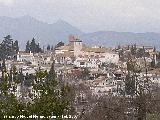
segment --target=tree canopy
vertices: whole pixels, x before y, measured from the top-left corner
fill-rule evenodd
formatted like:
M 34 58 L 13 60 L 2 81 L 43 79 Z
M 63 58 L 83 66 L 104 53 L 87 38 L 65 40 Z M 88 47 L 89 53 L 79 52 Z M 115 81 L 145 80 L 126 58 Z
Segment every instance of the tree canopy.
M 42 48 L 41 50 L 39 43 L 37 44 L 35 40 L 35 38 L 34 38 L 30 41 L 32 42 L 28 41 L 27 40 L 26 47 L 25 51 L 29 53 L 29 52 L 36 53 L 42 52 Z
M 31 78 L 28 74 L 25 77 L 20 71 L 19 73 L 14 65 L 11 70 L 8 72 L 3 72 L 3 76 L 5 77 L 1 78 L 0 85 L 0 93 L 1 91 L 0 100 L 0 117 L 7 116 L 12 116 L 17 117 L 21 115 L 28 117 L 31 115 L 42 116 L 46 117 L 53 116 L 57 116 L 57 119 L 61 118 L 62 116 L 66 111 L 69 107 L 69 101 L 67 100 L 67 96 L 69 89 L 68 85 L 60 84 L 56 76 L 54 69 L 54 62 L 49 72 L 41 70 L 42 69 L 37 70 L 36 74 Z M 17 99 L 15 95 L 18 84 L 19 85 L 25 82 L 24 78 L 28 80 L 32 78 L 33 81 L 31 86 L 33 86 L 32 91 L 35 91 L 33 92 L 25 93 L 30 98 L 26 101 L 28 102 L 24 101 L 24 98 L 20 99 L 20 98 Z M 1 68 L 5 70 L 5 67 Z M 24 97 L 23 95 L 20 97 Z
M 13 41 L 13 38 L 12 40 L 11 35 L 6 35 L 8 36 L 4 37 L 4 39 L 0 45 L 0 58 L 3 59 L 7 59 L 12 58 L 16 55 L 19 50 L 18 40 L 17 42 L 17 40 Z

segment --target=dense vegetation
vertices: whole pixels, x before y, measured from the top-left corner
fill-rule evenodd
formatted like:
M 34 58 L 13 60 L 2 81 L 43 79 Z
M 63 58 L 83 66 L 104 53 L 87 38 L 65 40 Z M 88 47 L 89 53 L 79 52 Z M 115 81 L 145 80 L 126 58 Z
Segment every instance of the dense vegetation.
M 42 52 L 42 48 L 41 50 L 39 43 L 37 44 L 36 45 L 35 38 L 33 38 L 31 42 L 29 41 L 27 41 L 26 46 L 26 47 L 25 51 L 29 53 L 29 52 L 36 53 Z
M 66 85 L 62 84 L 61 85 L 56 77 L 54 69 L 54 62 L 49 72 L 45 71 L 40 70 L 42 69 L 37 70 L 36 74 L 35 75 L 33 74 L 24 76 L 21 71 L 19 73 L 14 66 L 9 72 L 5 71 L 5 66 L 2 67 L 2 71 L 4 71 L 2 77 L 0 81 L 0 93 L 1 91 L 0 100 L 0 117 L 2 118 L 5 116 L 13 116 L 17 117 L 21 115 L 25 115 L 23 116 L 28 117 L 31 115 L 44 116 L 44 117 L 53 116 L 57 116 L 57 119 L 62 117 L 62 116 L 68 108 L 69 106 L 69 102 L 66 97 L 68 93 L 69 89 Z M 34 92 L 28 91 L 24 91 L 21 96 L 17 99 L 15 95 L 16 90 L 17 86 L 23 84 L 23 87 L 24 86 L 25 81 L 30 82 L 30 85 L 27 83 L 28 86 L 33 86 L 33 88 Z M 26 98 L 24 94 L 28 95 L 28 99 L 24 99 Z

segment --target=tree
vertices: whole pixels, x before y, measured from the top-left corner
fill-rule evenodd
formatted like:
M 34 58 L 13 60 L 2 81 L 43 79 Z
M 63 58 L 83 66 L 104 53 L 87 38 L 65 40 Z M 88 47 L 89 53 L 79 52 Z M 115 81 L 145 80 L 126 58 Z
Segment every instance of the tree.
M 38 50 L 35 49 L 37 49 L 35 41 L 35 38 L 33 38 L 30 44 L 30 48 L 32 53 L 34 53 Z
M 37 44 L 36 45 L 35 38 L 33 38 L 31 42 L 27 41 L 26 46 L 26 50 L 25 51 L 29 53 L 29 52 L 36 53 L 42 52 L 42 48 L 41 50 L 39 43 Z
M 89 73 L 90 73 L 88 69 L 89 68 L 84 68 L 82 72 L 82 76 L 83 80 L 87 80 L 89 77 Z
M 2 78 L 1 77 L 0 84 L 0 94 L 1 92 L 0 99 L 0 118 L 3 119 L 4 119 L 4 116 L 11 116 L 18 117 L 19 115 L 23 115 L 24 110 L 23 112 L 25 106 L 24 105 L 22 102 L 18 101 L 15 95 L 14 94 L 16 91 L 17 84 L 14 83 L 16 83 L 15 81 L 15 77 L 16 76 L 12 75 L 16 73 L 16 69 L 14 67 L 13 72 L 8 73 L 4 70 Z M 6 69 L 5 68 L 5 64 L 4 62 L 3 69 Z
M 122 49 L 121 48 L 120 44 L 119 46 L 118 44 L 118 50 Z
M 68 95 L 69 89 L 68 85 L 60 84 L 56 77 L 56 75 L 54 69 L 54 61 L 53 63 L 50 71 L 49 72 L 41 70 L 41 69 L 37 70 L 36 75 L 30 74 L 29 76 L 27 73 L 25 77 L 22 73 L 22 69 L 19 73 L 14 65 L 10 70 L 10 72 L 6 72 L 5 69 L 5 61 L 4 61 L 2 66 L 3 72 L 2 77 L 0 81 L 0 94 L 1 92 L 0 99 L 0 118 L 4 119 L 3 118 L 3 116 L 7 115 L 8 116 L 13 116 L 18 117 L 19 115 L 23 115 L 27 117 L 31 115 L 43 116 L 47 117 L 52 116 L 57 116 L 57 119 L 62 117 L 62 116 L 70 106 L 69 107 Z M 23 94 L 22 94 L 22 98 L 17 99 L 15 95 L 17 86 L 19 84 L 23 84 L 23 85 L 33 80 L 31 87 L 33 84 L 33 90 L 38 94 L 31 93 L 27 91 L 25 91 L 26 96 L 23 96 Z M 28 101 L 25 97 L 30 97 L 30 101 Z
M 5 63 L 5 59 L 3 59 L 2 67 L 1 68 L 2 74 L 2 78 L 0 79 L 4 80 L 5 78 L 6 67 Z
M 123 48 L 121 49 L 119 49 L 118 53 L 120 60 L 124 60 L 124 52 Z
M 96 98 L 93 94 L 92 96 L 92 92 L 89 87 L 83 84 L 71 84 L 73 85 L 69 85 L 69 91 L 67 97 L 69 100 L 70 105 L 68 113 L 70 115 L 77 115 L 77 113 L 81 113 L 78 115 L 78 119 L 82 119 L 87 115 L 85 114 L 89 114 L 90 110 L 91 110 L 93 105 L 97 102 L 97 96 Z M 82 109 L 77 109 L 77 108 L 81 108 Z
M 64 46 L 64 43 L 62 41 L 58 43 L 55 47 L 56 48 L 63 46 Z
M 153 68 L 157 67 L 156 66 L 155 61 L 156 60 L 152 59 L 151 66 Z
M 51 66 L 50 70 L 47 76 L 47 80 L 52 80 L 56 78 L 56 75 L 54 67 L 55 62 L 54 60 Z
M 143 57 L 145 53 L 145 50 L 142 48 L 141 48 L 137 50 L 137 52 L 136 56 L 139 58 Z
M 13 48 L 16 53 L 18 53 L 19 49 L 18 41 L 16 40 L 13 45 Z
M 126 110 L 126 100 L 124 98 L 116 97 L 118 96 L 113 96 L 107 95 L 109 96 L 104 96 L 99 98 L 96 103 L 93 109 L 91 109 L 89 113 L 85 114 L 83 118 L 81 119 L 84 120 L 131 120 L 133 119 L 128 119 L 126 113 L 125 114 Z
M 156 65 L 156 68 L 160 68 L 160 63 L 159 61 Z
M 58 81 L 57 82 L 56 77 L 54 69 L 54 61 L 50 70 L 49 73 L 46 71 L 44 71 L 39 68 L 39 70 L 37 70 L 33 86 L 33 90 L 38 94 L 29 95 L 32 96 L 34 96 L 33 101 L 32 99 L 33 102 L 27 104 L 26 108 L 28 114 L 26 115 L 36 115 L 40 117 L 41 116 L 49 117 L 50 116 L 57 116 L 57 118 L 61 118 L 62 116 L 68 108 L 69 103 L 66 96 L 67 96 L 68 91 L 68 87 L 65 85 L 60 85 Z M 40 108 L 42 109 L 39 109 Z
M 134 109 L 133 114 L 134 112 L 134 117 L 138 120 L 145 120 L 147 119 L 147 115 L 151 113 L 149 112 L 152 111 L 152 114 L 157 114 L 158 111 L 157 110 L 156 104 L 154 104 L 156 101 L 156 103 L 160 103 L 159 99 L 157 102 L 157 97 L 158 96 L 152 95 L 155 94 L 157 91 L 157 87 L 154 86 L 157 84 L 152 83 L 152 82 L 149 76 L 148 75 L 147 67 L 145 59 L 145 56 L 144 58 L 145 64 L 144 68 L 146 69 L 145 77 L 141 77 L 140 74 L 140 72 L 142 68 L 137 68 L 136 64 L 131 61 L 129 64 L 132 64 L 129 66 L 133 66 L 128 69 L 128 73 L 126 77 L 129 76 L 131 76 L 126 79 L 126 82 L 129 81 L 133 87 L 126 89 L 125 88 L 125 92 L 127 92 L 126 90 L 129 90 L 133 92 L 135 94 L 128 94 L 131 95 L 126 98 L 129 100 L 129 103 L 132 103 L 129 108 L 130 108 Z M 132 82 L 133 80 L 133 84 Z M 127 85 L 126 86 L 127 88 Z
M 48 51 L 51 50 L 50 45 L 48 45 L 47 48 Z
M 8 59 L 12 58 L 16 55 L 17 51 L 15 50 L 18 50 L 18 46 L 17 42 L 19 41 L 16 41 L 14 42 L 10 35 L 6 35 L 8 36 L 4 37 L 4 39 L 0 45 L 0 58 L 3 59 Z
M 133 46 L 132 44 L 130 51 L 131 49 L 131 53 L 132 55 L 136 55 L 136 49 L 137 51 L 136 44 L 134 44 Z
M 160 52 L 158 52 L 157 59 L 160 60 Z
M 134 95 L 135 93 L 135 81 L 133 76 L 132 78 L 130 74 L 127 74 L 125 80 L 125 93 L 128 95 Z
M 154 46 L 153 51 L 155 54 L 156 50 L 156 47 Z
M 51 50 L 54 50 L 54 47 L 52 45 Z
M 26 47 L 25 51 L 28 53 L 31 51 L 30 48 L 30 42 L 28 41 L 27 40 Z

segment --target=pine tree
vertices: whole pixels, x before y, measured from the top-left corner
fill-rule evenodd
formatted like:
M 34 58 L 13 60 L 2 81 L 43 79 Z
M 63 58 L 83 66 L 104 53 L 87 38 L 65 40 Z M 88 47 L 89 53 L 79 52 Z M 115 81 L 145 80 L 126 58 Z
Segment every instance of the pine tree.
M 16 42 L 15 40 L 15 45 L 14 44 L 14 42 L 10 35 L 6 35 L 8 36 L 4 37 L 4 39 L 0 45 L 0 58 L 3 59 L 9 59 L 10 57 L 13 58 L 16 54 L 15 50 L 15 46 L 16 44 L 16 47 L 18 47 L 17 42 L 19 41 Z

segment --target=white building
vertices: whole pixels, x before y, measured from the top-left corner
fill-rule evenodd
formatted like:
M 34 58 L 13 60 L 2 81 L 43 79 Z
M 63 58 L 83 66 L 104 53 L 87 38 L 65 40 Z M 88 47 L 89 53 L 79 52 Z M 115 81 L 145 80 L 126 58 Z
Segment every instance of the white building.
M 31 53 L 22 52 L 24 51 L 19 51 L 17 55 L 17 61 L 22 62 L 32 62 L 34 59 L 33 53 L 29 52 Z

